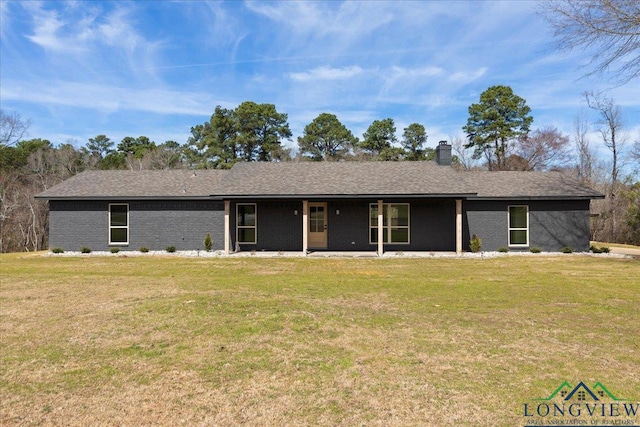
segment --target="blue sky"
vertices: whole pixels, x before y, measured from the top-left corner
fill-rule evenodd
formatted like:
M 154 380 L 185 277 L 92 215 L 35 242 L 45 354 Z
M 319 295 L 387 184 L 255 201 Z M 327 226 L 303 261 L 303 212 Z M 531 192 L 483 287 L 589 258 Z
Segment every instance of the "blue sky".
M 232 109 L 245 100 L 275 104 L 278 111 L 287 114 L 295 138 L 285 144 L 294 147 L 305 126 L 322 112 L 334 113 L 359 138 L 374 119 L 394 118 L 400 137 L 405 126 L 417 121 L 427 128 L 429 147 L 444 139 L 462 135 L 470 104 L 478 101 L 480 93 L 494 84 L 508 85 L 531 106 L 535 127 L 554 126 L 572 136 L 576 113 L 586 108 L 581 94 L 587 90 L 605 90 L 623 109 L 629 142 L 640 139 L 640 81 L 612 89 L 605 79 L 581 77 L 588 59 L 582 52 L 558 52 L 553 49 L 551 32 L 536 11 L 536 3 L 527 1 L 470 2 L 460 1 L 253 2 L 157 1 L 76 1 L 1 1 L 0 103 L 5 112 L 16 112 L 33 123 L 28 136 L 46 138 L 57 144 L 73 141 L 79 146 L 101 133 L 118 142 L 124 137 L 146 135 L 158 143 L 170 140 L 186 143 L 190 127 L 208 120 L 217 104 Z

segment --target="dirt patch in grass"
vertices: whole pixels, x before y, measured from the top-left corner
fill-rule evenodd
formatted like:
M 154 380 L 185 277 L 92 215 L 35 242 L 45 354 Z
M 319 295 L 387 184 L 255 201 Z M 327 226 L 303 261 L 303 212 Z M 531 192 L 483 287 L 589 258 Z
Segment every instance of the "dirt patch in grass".
M 410 425 L 519 425 L 523 423 L 522 405 L 526 400 L 547 395 L 563 381 L 604 382 L 620 396 L 640 399 L 640 315 L 637 279 L 640 275 L 640 261 L 586 257 L 553 257 L 481 259 L 268 259 L 87 258 L 61 258 L 3 255 L 0 259 L 0 425 L 18 425 Z

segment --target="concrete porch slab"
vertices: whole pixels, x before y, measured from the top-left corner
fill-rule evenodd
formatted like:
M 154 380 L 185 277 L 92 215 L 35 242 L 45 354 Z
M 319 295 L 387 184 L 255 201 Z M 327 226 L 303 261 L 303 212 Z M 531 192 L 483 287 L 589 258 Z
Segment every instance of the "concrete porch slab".
M 307 254 L 308 257 L 329 258 L 341 257 L 344 258 L 377 258 L 378 256 L 377 252 L 367 251 L 312 251 Z

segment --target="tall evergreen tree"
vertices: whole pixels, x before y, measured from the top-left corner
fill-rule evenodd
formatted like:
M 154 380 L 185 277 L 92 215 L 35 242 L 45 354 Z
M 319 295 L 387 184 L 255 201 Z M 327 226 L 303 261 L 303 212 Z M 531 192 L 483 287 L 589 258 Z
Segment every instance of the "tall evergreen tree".
M 403 147 L 406 152 L 405 156 L 406 160 L 424 160 L 424 152 L 423 147 L 427 140 L 427 135 L 424 126 L 418 123 L 413 123 L 404 129 L 402 144 Z
M 298 143 L 301 154 L 310 156 L 313 160 L 337 160 L 342 159 L 352 145 L 356 144 L 358 139 L 354 137 L 350 130 L 345 127 L 334 114 L 326 113 L 322 113 L 309 124 L 305 126 L 303 136 L 298 138 Z
M 274 104 L 258 104 L 249 100 L 239 105 L 235 111 L 236 124 L 237 128 L 236 145 L 242 158 L 247 161 L 268 161 L 281 159 L 283 152 L 281 144 L 281 139 L 289 139 L 292 135 L 287 119 L 287 114 L 277 112 Z
M 209 121 L 191 128 L 191 135 L 187 143 L 188 147 L 187 154 L 189 161 L 198 167 L 229 168 L 237 161 L 267 161 L 284 159 L 287 155 L 287 151 L 281 146 L 281 140 L 290 138 L 292 134 L 287 123 L 287 115 L 277 112 L 273 104 L 259 104 L 248 101 L 241 104 L 234 110 L 224 108 L 217 106 Z
M 89 138 L 86 148 L 90 155 L 94 156 L 99 160 L 104 158 L 107 155 L 113 151 L 114 142 L 109 139 L 106 135 L 101 134 L 93 138 Z
M 358 146 L 372 157 L 384 159 L 385 157 L 389 157 L 390 152 L 395 158 L 395 150 L 391 150 L 393 144 L 397 142 L 397 138 L 395 134 L 396 128 L 393 119 L 389 118 L 382 120 L 375 120 L 363 135 L 363 139 Z
M 507 86 L 500 85 L 490 87 L 481 94 L 479 103 L 469 106 L 469 117 L 463 129 L 466 133 L 469 141 L 465 148 L 474 148 L 474 158 L 485 156 L 490 170 L 503 170 L 507 168 L 506 161 L 509 154 L 509 144 L 521 137 L 526 136 L 529 132 L 533 119 L 530 115 L 530 110 L 524 99 L 514 94 L 513 90 Z

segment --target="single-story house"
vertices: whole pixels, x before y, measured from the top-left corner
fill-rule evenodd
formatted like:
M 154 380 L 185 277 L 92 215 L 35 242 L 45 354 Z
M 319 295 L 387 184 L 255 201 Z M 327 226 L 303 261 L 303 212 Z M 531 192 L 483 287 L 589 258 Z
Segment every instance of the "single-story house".
M 202 249 L 206 233 L 211 235 L 214 249 L 229 253 L 237 251 L 377 251 L 454 251 L 458 253 L 469 249 L 469 241 L 474 234 L 483 240 L 482 250 L 493 251 L 503 247 L 513 251 L 537 247 L 545 251 L 558 251 L 567 245 L 580 252 L 589 250 L 590 201 L 604 196 L 557 172 L 517 172 L 457 171 L 451 167 L 451 145 L 441 144 L 436 149 L 436 161 L 412 162 L 251 162 L 235 164 L 231 170 L 101 171 L 83 172 L 35 196 L 50 201 L 49 246 L 78 251 L 82 246 L 101 251 L 115 246 L 123 250 L 137 250 L 141 247 L 158 250 L 174 245 L 178 250 Z

